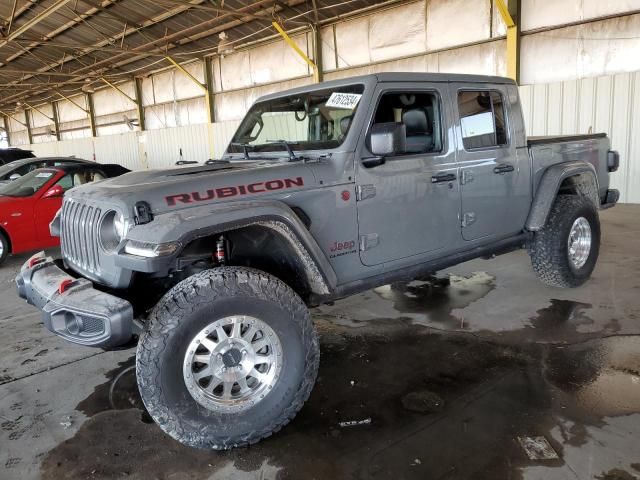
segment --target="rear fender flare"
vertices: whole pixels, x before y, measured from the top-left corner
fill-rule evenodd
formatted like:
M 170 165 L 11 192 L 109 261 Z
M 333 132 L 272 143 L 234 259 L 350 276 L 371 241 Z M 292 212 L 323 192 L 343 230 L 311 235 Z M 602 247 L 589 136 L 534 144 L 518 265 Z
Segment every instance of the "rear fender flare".
M 530 212 L 525 225 L 525 229 L 529 231 L 537 231 L 543 228 L 546 222 L 556 197 L 564 180 L 571 177 L 576 177 L 576 187 L 581 195 L 588 196 L 593 202 L 597 209 L 600 205 L 598 194 L 598 181 L 596 171 L 592 164 L 582 161 L 574 161 L 550 166 L 544 173 L 540 182 L 534 198 Z
M 245 227 L 255 225 L 270 229 L 289 243 L 304 266 L 307 279 L 313 293 L 324 295 L 329 294 L 335 287 L 337 283 L 335 272 L 314 238 L 301 220 L 287 204 L 273 200 L 260 201 L 236 202 L 232 204 L 208 205 L 159 214 L 150 223 L 133 227 L 127 235 L 127 239 L 147 243 L 160 243 L 179 242 L 182 248 L 196 239 Z M 171 262 L 180 254 L 179 250 L 170 257 Z

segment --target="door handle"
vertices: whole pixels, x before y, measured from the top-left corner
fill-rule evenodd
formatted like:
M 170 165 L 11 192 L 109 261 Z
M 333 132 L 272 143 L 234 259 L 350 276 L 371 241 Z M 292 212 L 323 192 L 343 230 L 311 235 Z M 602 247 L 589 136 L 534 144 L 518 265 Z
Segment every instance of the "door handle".
M 493 170 L 495 174 L 501 174 L 510 172 L 514 171 L 514 169 L 513 165 L 509 164 L 498 164 Z
M 451 182 L 456 180 L 456 174 L 450 173 L 439 173 L 437 174 L 432 176 L 431 179 L 431 183 L 438 183 Z

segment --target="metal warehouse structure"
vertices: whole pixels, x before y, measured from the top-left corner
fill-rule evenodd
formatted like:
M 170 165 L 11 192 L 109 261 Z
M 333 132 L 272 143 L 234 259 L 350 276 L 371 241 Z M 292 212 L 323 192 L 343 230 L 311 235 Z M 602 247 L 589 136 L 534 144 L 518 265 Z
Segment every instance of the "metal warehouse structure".
M 168 166 L 180 159 L 201 161 L 221 154 L 236 125 L 253 101 L 262 94 L 323 80 L 381 71 L 419 71 L 510 75 L 519 81 L 530 135 L 603 131 L 610 133 L 614 148 L 621 152 L 623 167 L 612 179 L 624 202 L 640 203 L 640 140 L 640 0 L 432 0 L 408 1 L 324 0 L 250 1 L 216 0 L 5 0 L 0 3 L 0 18 L 5 19 L 0 38 L 0 110 L 10 145 L 29 147 L 41 155 L 75 155 L 103 162 L 117 161 L 135 169 Z

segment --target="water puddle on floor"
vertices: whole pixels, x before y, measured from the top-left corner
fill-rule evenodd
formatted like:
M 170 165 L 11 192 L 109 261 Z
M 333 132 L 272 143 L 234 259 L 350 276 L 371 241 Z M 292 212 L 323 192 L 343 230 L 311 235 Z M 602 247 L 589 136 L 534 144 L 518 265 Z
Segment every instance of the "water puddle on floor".
M 602 417 L 622 416 L 640 412 L 640 343 L 637 336 L 618 336 L 595 341 L 589 341 L 579 345 L 567 347 L 554 347 L 546 359 L 545 377 L 551 384 L 559 389 L 561 393 L 557 398 L 559 402 L 574 403 L 575 410 L 584 414 Z

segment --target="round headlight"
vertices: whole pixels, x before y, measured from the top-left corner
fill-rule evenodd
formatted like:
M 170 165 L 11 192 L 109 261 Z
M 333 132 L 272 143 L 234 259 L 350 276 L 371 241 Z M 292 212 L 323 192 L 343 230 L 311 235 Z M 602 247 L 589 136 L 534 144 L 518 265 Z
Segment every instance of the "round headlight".
M 115 233 L 119 240 L 120 242 L 124 236 L 126 232 L 125 231 L 125 227 L 126 227 L 123 215 L 119 214 L 116 214 L 114 220 L 114 229 Z
M 103 218 L 100 227 L 100 240 L 103 247 L 107 252 L 116 249 L 126 234 L 126 223 L 123 215 L 115 211 L 109 211 Z

